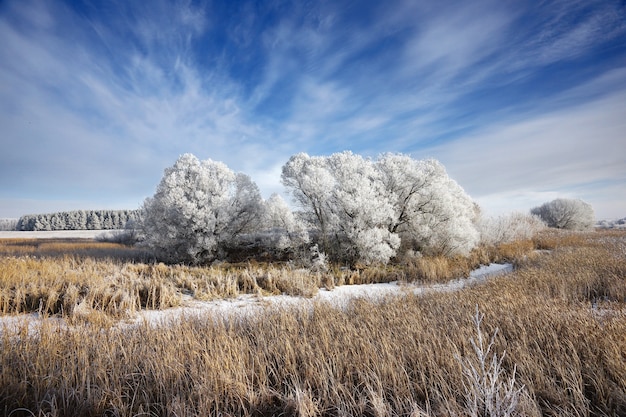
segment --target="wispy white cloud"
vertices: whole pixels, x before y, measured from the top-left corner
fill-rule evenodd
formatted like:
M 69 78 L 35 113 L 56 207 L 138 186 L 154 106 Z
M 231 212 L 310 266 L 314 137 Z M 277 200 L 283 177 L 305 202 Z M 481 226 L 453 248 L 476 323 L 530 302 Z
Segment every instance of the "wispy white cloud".
M 463 186 L 480 198 L 499 199 L 504 195 L 549 196 L 585 182 L 603 184 L 610 178 L 623 178 L 624 161 L 614 151 L 599 164 L 600 152 L 623 140 L 619 101 L 624 99 L 624 63 L 613 61 L 607 66 L 589 65 L 578 72 L 572 65 L 572 80 L 557 87 L 550 85 L 550 66 L 578 62 L 611 42 L 612 48 L 626 48 L 616 40 L 625 35 L 624 12 L 612 1 L 549 2 L 533 7 L 487 0 L 469 3 L 445 1 L 433 5 L 406 0 L 386 4 L 373 2 L 357 6 L 342 2 L 296 3 L 265 2 L 262 8 L 250 1 L 240 4 L 161 0 L 147 3 L 111 2 L 101 10 L 77 13 L 67 4 L 25 0 L 0 4 L 0 124 L 3 128 L 0 162 L 0 198 L 23 198 L 45 191 L 73 201 L 88 194 L 140 200 L 152 193 L 164 169 L 184 151 L 222 161 L 256 179 L 265 195 L 280 190 L 280 166 L 296 151 L 325 154 L 347 149 L 373 156 L 384 151 L 412 152 L 416 157 L 438 155 Z M 552 92 L 534 88 L 535 80 L 543 81 Z
M 605 217 L 619 216 L 620 211 L 626 213 L 626 199 L 610 207 L 602 198 L 615 199 L 611 191 L 601 198 L 597 188 L 610 184 L 613 191 L 619 190 L 618 195 L 626 196 L 626 157 L 622 149 L 625 145 L 626 120 L 624 116 L 623 105 L 626 101 L 626 87 L 614 93 L 594 101 L 540 115 L 534 115 L 523 121 L 490 126 L 485 130 L 429 150 L 432 155 L 440 159 L 459 182 L 465 185 L 467 191 L 493 210 L 527 208 L 537 204 L 537 197 L 574 194 L 594 196 L 592 202 L 602 207 L 598 214 Z
M 1 124 L 6 128 L 2 163 L 3 167 L 16 164 L 29 168 L 31 180 L 2 175 L 2 183 L 5 190 L 15 189 L 17 195 L 26 180 L 29 184 L 41 182 L 41 189 L 51 180 L 60 185 L 50 192 L 62 192 L 64 187 L 69 195 L 89 189 L 106 189 L 114 199 L 124 185 L 139 187 L 124 192 L 151 193 L 162 171 L 177 155 L 188 151 L 233 163 L 241 156 L 245 157 L 248 140 L 265 137 L 256 125 L 246 120 L 237 102 L 236 87 L 221 82 L 219 74 L 200 74 L 197 68 L 192 67 L 185 50 L 160 40 L 168 30 L 153 22 L 141 25 L 137 30 L 145 44 L 158 43 L 179 52 L 175 61 L 163 65 L 150 54 L 143 54 L 132 48 L 116 59 L 125 62 L 122 76 L 109 60 L 96 53 L 92 54 L 79 42 L 73 44 L 46 32 L 47 28 L 66 23 L 68 18 L 63 10 L 56 15 L 41 7 L 35 7 L 34 18 L 27 23 L 34 27 L 24 32 L 0 20 L 0 36 L 10 42 L 1 52 L 10 64 L 0 69 L 0 79 L 5 87 L 1 92 L 4 106 L 10 104 L 11 110 L 0 115 Z M 175 15 L 171 37 L 180 27 L 177 22 L 191 25 L 195 34 L 202 25 L 192 12 L 172 6 L 172 11 L 162 11 L 159 16 Z M 109 38 L 114 35 L 100 32 L 99 36 Z M 152 178 L 152 183 L 145 184 L 146 176 Z M 144 181 L 139 184 L 130 178 L 139 178 Z

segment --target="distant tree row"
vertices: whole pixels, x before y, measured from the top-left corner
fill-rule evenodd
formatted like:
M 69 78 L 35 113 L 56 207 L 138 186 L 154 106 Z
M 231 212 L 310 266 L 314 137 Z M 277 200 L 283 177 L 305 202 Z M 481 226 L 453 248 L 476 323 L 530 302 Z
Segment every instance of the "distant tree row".
M 72 211 L 43 214 L 27 215 L 21 217 L 17 222 L 15 230 L 22 231 L 43 231 L 66 230 L 99 230 L 122 229 L 126 227 L 128 222 L 138 222 L 141 210 L 77 210 Z
M 18 219 L 16 218 L 0 218 L 0 231 L 12 231 L 16 230 Z

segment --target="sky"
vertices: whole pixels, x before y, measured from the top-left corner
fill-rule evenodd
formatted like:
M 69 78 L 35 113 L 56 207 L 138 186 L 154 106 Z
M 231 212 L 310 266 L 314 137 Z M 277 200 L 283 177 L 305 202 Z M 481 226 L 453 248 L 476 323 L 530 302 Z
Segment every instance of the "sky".
M 386 152 L 400 152 L 418 159 L 436 158 L 488 215 L 524 211 L 556 198 L 579 198 L 593 205 L 597 219 L 626 218 L 626 4 L 625 0 L 475 1 L 450 0 L 212 1 L 121 0 L 91 1 L 0 0 L 0 218 L 77 209 L 136 209 L 154 193 L 164 171 L 184 152 L 226 163 L 232 170 L 250 175 L 266 198 L 275 192 L 287 195 L 280 181 L 281 168 L 293 154 L 327 155 L 347 150 L 372 158 Z

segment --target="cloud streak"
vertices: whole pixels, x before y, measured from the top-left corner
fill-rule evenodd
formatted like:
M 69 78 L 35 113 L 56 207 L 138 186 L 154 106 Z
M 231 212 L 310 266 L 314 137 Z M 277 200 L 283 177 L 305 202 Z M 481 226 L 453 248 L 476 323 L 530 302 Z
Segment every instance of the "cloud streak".
M 50 211 L 66 200 L 94 208 L 139 201 L 152 194 L 165 168 L 184 152 L 226 162 L 231 168 L 250 174 L 260 185 L 265 196 L 281 191 L 280 168 L 292 153 L 326 154 L 348 149 L 371 156 L 388 151 L 408 152 L 417 157 L 438 156 L 461 185 L 485 205 L 504 210 L 505 194 L 521 209 L 546 195 L 568 194 L 589 197 L 605 217 L 626 215 L 626 206 L 611 195 L 624 179 L 625 161 L 615 149 L 624 144 L 623 102 L 626 98 L 626 13 L 618 1 L 557 1 L 532 6 L 489 1 L 466 3 L 448 0 L 434 4 L 398 0 L 385 5 L 367 1 L 356 7 L 349 2 L 288 3 L 157 1 L 148 4 L 118 1 L 86 5 L 10 0 L 0 5 L 0 124 L 3 128 L 0 159 L 0 218 L 38 210 L 50 200 Z
M 517 123 L 492 127 L 488 130 L 458 139 L 445 145 L 428 150 L 450 168 L 454 177 L 464 179 L 470 194 L 486 202 L 499 200 L 498 206 L 510 196 L 513 189 L 518 201 L 527 195 L 526 202 L 520 209 L 529 209 L 528 204 L 537 205 L 537 196 L 565 194 L 593 197 L 602 184 L 610 185 L 612 194 L 617 191 L 617 195 L 626 195 L 626 158 L 621 150 L 624 146 L 623 135 L 626 129 L 622 103 L 626 102 L 626 89 L 598 100 L 534 117 Z M 608 199 L 615 200 L 615 196 L 609 195 Z M 601 213 L 609 208 L 604 206 Z M 616 206 L 624 208 L 622 203 Z

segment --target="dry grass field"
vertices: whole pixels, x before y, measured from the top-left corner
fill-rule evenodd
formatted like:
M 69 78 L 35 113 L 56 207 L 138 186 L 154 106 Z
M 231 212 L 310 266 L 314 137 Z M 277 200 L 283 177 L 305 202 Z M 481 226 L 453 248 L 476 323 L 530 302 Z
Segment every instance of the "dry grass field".
M 133 248 L 90 242 L 52 242 L 0 241 L 0 313 L 7 315 L 36 311 L 43 315 L 63 317 L 66 325 L 50 318 L 34 331 L 26 323 L 0 330 L 0 414 L 16 416 L 422 416 L 626 416 L 626 232 L 561 233 L 549 231 L 531 241 L 478 250 L 468 259 L 415 258 L 391 266 L 348 271 L 335 266 L 327 273 L 307 272 L 288 265 L 244 264 L 197 268 L 151 264 Z M 484 262 L 509 260 L 516 264 L 515 272 L 462 291 L 391 297 L 382 302 L 354 301 L 344 310 L 320 303 L 311 308 L 273 307 L 256 316 L 183 318 L 168 326 L 140 325 L 132 327 L 115 324 L 142 308 L 166 308 L 181 303 L 182 293 L 205 299 L 248 293 L 288 293 L 311 295 L 319 287 L 353 283 L 402 280 L 430 283 L 447 280 Z
M 162 309 L 180 305 L 182 295 L 189 295 L 200 300 L 235 297 L 242 294 L 280 294 L 313 296 L 320 287 L 331 288 L 337 285 L 364 284 L 397 281 L 428 283 L 444 283 L 456 278 L 466 276 L 479 265 L 502 260 L 515 261 L 529 257 L 534 248 L 533 242 L 527 241 L 504 245 L 498 248 L 481 248 L 474 251 L 470 257 L 414 257 L 388 266 L 368 266 L 352 270 L 335 265 L 323 272 L 309 270 L 290 263 L 261 263 L 253 261 L 236 264 L 224 263 L 208 267 L 172 266 L 151 262 L 149 254 L 141 249 L 115 243 L 99 242 L 89 239 L 0 239 L 0 314 L 17 314 L 37 312 L 42 315 L 59 315 L 68 319 L 97 320 L 99 325 L 108 317 L 115 318 L 128 317 L 142 309 Z

